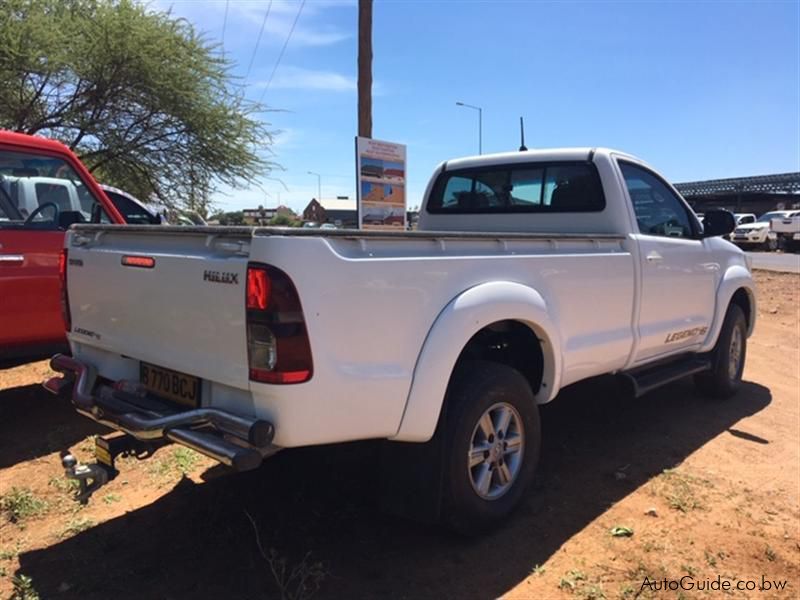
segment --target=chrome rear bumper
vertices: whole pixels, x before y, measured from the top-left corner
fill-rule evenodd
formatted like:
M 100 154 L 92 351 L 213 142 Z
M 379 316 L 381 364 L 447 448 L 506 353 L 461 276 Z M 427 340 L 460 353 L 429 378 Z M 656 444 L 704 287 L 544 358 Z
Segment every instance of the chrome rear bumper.
M 165 404 L 150 399 L 145 403 L 135 395 L 112 386 L 98 382 L 96 369 L 91 365 L 58 353 L 51 360 L 51 369 L 64 374 L 47 380 L 43 385 L 50 392 L 60 395 L 72 388 L 71 400 L 78 412 L 104 425 L 126 433 L 141 441 L 170 441 L 189 447 L 238 471 L 256 469 L 265 457 L 277 449 L 271 444 L 275 430 L 271 423 L 257 418 L 244 417 L 214 408 L 201 408 L 185 411 L 173 411 Z

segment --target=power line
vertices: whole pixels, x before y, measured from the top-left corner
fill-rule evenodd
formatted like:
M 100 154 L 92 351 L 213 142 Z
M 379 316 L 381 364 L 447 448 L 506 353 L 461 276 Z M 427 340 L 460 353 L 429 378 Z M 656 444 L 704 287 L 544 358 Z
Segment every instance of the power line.
M 224 44 L 226 28 L 228 15 L 229 5 L 229 0 L 226 0 L 224 16 L 222 28 L 222 34 L 221 39 L 222 37 L 223 54 L 224 52 Z
M 253 52 L 250 59 L 247 71 L 245 75 L 245 79 L 249 76 L 254 62 L 255 57 L 259 47 L 262 36 L 271 8 L 273 0 L 270 0 L 263 20 L 261 26 Z
M 296 26 L 305 4 L 306 0 L 302 0 L 296 16 L 283 46 L 275 64 L 269 79 L 257 103 L 261 103 L 266 93 L 269 88 L 286 49 Z

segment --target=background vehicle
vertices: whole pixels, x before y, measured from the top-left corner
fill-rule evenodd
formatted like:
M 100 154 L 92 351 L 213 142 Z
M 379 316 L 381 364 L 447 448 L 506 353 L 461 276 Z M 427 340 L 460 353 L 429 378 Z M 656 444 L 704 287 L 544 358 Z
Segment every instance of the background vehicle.
M 90 209 L 93 200 L 84 186 L 63 178 L 33 175 L 38 169 L 11 168 L 11 174 L 4 175 L 0 183 L 5 197 L 13 204 L 24 220 L 43 204 L 52 203 L 58 208 L 60 217 L 63 221 L 70 220 L 69 224 L 65 222 L 61 224 L 67 226 L 73 222 L 88 222 L 92 216 L 84 207 Z
M 756 215 L 752 213 L 735 213 L 734 216 L 737 225 L 747 224 L 756 222 Z M 727 234 L 729 235 L 724 236 L 723 235 L 724 239 L 731 240 L 732 234 Z M 702 217 L 698 217 L 702 220 Z
M 776 234 L 771 229 L 771 220 L 775 217 L 782 217 L 790 211 L 771 211 L 763 215 L 754 222 L 746 224 L 737 225 L 730 238 L 733 243 L 745 249 L 760 249 L 768 251 L 775 251 L 778 247 L 778 239 Z
M 64 246 L 64 230 L 74 223 L 105 220 L 106 222 L 123 223 L 122 217 L 108 201 L 91 176 L 70 150 L 58 142 L 0 130 L 0 359 L 41 355 L 66 346 L 60 291 L 59 260 Z
M 156 213 L 147 208 L 143 203 L 133 196 L 122 190 L 103 184 L 99 184 L 111 202 L 124 218 L 127 224 L 154 225 L 159 225 L 163 223 L 162 218 Z
M 170 217 L 170 224 L 185 226 L 206 226 L 207 224 L 205 220 L 201 215 L 194 211 L 186 210 L 176 211 L 173 216 Z
M 756 315 L 754 286 L 744 253 L 718 237 L 734 229 L 733 215 L 725 211 L 706 211 L 703 229 L 679 194 L 644 163 L 629 155 L 605 149 L 569 149 L 499 154 L 449 161 L 438 168 L 428 186 L 417 232 L 377 232 L 342 230 L 80 226 L 70 231 L 68 281 L 72 328 L 69 335 L 74 358 L 54 357 L 52 366 L 67 375 L 46 382 L 55 393 L 71 388 L 77 410 L 135 438 L 182 443 L 239 470 L 252 468 L 281 448 L 365 439 L 387 439 L 384 469 L 389 502 L 408 492 L 412 503 L 461 531 L 475 531 L 509 514 L 535 472 L 540 440 L 538 405 L 551 401 L 564 386 L 600 374 L 616 373 L 636 396 L 692 373 L 701 392 L 716 396 L 731 396 L 741 379 L 747 343 Z M 98 456 L 111 465 L 114 452 L 105 449 Z
M 800 210 L 789 211 L 787 215 L 780 217 L 773 217 L 771 220 L 771 228 L 778 238 L 779 247 L 789 251 L 795 251 L 800 249 Z

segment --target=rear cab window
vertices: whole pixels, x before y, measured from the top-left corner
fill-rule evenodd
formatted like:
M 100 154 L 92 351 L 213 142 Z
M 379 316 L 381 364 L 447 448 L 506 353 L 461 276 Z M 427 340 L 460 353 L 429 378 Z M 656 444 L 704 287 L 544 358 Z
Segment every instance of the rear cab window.
M 564 162 L 560 163 L 524 163 L 448 171 L 441 173 L 434 185 L 426 210 L 433 214 L 474 214 L 538 212 L 545 213 L 584 212 L 598 212 L 603 210 L 606 204 L 600 178 L 595 166 L 588 162 Z

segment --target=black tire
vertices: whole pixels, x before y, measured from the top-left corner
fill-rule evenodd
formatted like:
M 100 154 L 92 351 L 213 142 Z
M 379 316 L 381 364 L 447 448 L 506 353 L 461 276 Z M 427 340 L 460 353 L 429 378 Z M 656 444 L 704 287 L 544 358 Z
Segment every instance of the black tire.
M 778 248 L 778 243 L 777 239 L 766 237 L 768 238 L 764 241 L 761 249 L 766 252 L 775 252 Z
M 742 308 L 732 303 L 728 308 L 718 340 L 713 351 L 712 370 L 697 374 L 694 379 L 696 387 L 703 395 L 715 398 L 727 398 L 733 395 L 740 386 L 746 357 L 747 339 L 747 327 L 746 318 Z M 735 370 L 731 364 L 731 357 L 733 350 L 733 340 L 738 330 L 739 356 Z
M 533 479 L 539 455 L 541 441 L 539 411 L 528 381 L 516 370 L 505 365 L 484 361 L 470 361 L 463 364 L 453 376 L 447 394 L 447 406 L 443 431 L 445 438 L 443 453 L 443 487 L 442 520 L 452 530 L 465 535 L 477 535 L 507 517 L 520 501 L 526 489 Z M 512 422 L 521 424 L 523 441 L 515 473 L 500 496 L 492 499 L 482 498 L 473 483 L 474 473 L 483 466 L 469 467 L 469 453 L 473 443 L 473 436 L 478 435 L 479 419 L 492 407 L 508 414 L 508 404 L 516 411 Z M 509 474 L 513 460 L 501 446 L 494 449 L 500 453 L 493 467 Z M 498 431 L 498 440 L 511 439 L 513 426 L 509 426 L 506 432 Z M 501 474 L 496 471 L 489 475 L 490 488 Z M 488 469 L 492 468 L 487 457 L 485 462 Z M 505 467 L 499 467 L 506 457 Z

